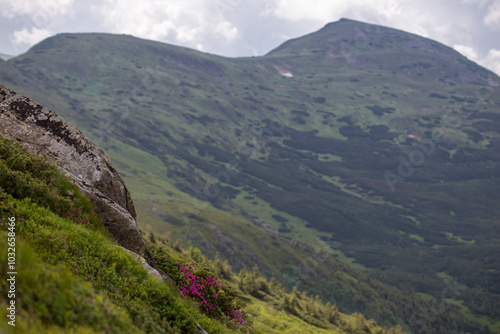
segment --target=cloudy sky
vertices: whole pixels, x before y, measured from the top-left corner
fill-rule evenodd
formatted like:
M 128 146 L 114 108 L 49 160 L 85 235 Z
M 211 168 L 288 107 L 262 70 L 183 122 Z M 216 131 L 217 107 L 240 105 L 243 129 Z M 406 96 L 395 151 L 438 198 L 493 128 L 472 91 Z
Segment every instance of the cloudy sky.
M 103 32 L 125 34 L 184 46 L 219 55 L 231 57 L 264 55 L 287 39 L 301 36 L 318 30 L 327 23 L 346 18 L 392 27 L 433 39 L 454 48 L 469 58 L 500 75 L 500 0 L 299 0 L 100 0 L 0 0 L 0 53 L 14 55 L 25 52 L 29 47 L 48 37 L 61 32 Z

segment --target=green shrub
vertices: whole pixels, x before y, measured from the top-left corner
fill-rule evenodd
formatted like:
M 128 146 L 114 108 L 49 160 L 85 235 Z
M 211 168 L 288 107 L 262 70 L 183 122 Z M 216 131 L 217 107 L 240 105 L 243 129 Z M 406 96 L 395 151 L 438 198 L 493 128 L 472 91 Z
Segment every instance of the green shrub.
M 65 332 L 92 333 L 96 330 L 111 333 L 131 332 L 154 333 L 195 333 L 197 320 L 201 322 L 215 333 L 225 332 L 217 322 L 202 315 L 192 303 L 183 299 L 177 291 L 150 275 L 130 253 L 118 246 L 103 229 L 93 212 L 89 201 L 56 167 L 45 160 L 26 153 L 21 146 L 0 136 L 0 218 L 17 217 L 16 236 L 27 241 L 23 245 L 36 251 L 38 259 L 33 261 L 38 266 L 31 266 L 33 270 L 18 270 L 23 275 L 29 275 L 27 290 L 22 290 L 24 301 L 20 316 L 26 325 L 17 328 L 35 328 L 33 333 L 60 333 L 63 327 Z M 84 323 L 95 320 L 95 325 L 84 327 L 79 322 Z M 93 312 L 96 307 L 101 308 L 100 312 Z M 57 287 L 61 288 L 58 293 L 53 292 Z M 126 329 L 113 329 L 121 326 Z
M 160 268 L 175 282 L 176 282 L 185 295 L 193 299 L 198 303 L 200 310 L 209 316 L 222 322 L 229 328 L 235 330 L 245 332 L 246 330 L 253 331 L 251 320 L 243 310 L 245 304 L 237 299 L 238 293 L 228 284 L 220 283 L 215 272 L 208 264 L 196 263 L 191 259 L 158 244 L 150 244 L 148 247 L 153 257 Z M 191 286 L 196 290 L 201 289 L 203 296 L 192 292 Z M 210 285 L 209 282 L 216 282 L 215 286 Z M 191 249 L 190 253 L 198 253 Z M 214 307 L 206 308 L 209 304 Z M 211 296 L 216 292 L 216 297 Z
M 95 291 L 91 284 L 76 276 L 64 264 L 51 265 L 42 261 L 29 244 L 17 237 L 16 244 L 16 266 L 17 270 L 16 281 L 16 327 L 4 326 L 3 329 L 18 333 L 32 333 L 67 332 L 71 331 L 92 333 L 99 331 L 104 331 L 108 333 L 139 333 L 127 313 L 111 303 L 103 294 Z M 7 235 L 6 231 L 0 231 L 0 269 L 2 273 L 8 272 L 6 250 L 7 252 Z M 7 296 L 7 280 L 0 280 L 0 295 Z M 6 320 L 6 311 L 7 301 L 1 300 L 2 318 Z M 7 321 L 2 321 L 3 326 Z
M 91 283 L 95 289 L 101 291 L 111 300 L 122 306 L 131 301 L 143 301 L 151 311 L 157 313 L 170 324 L 185 332 L 191 332 L 195 330 L 195 321 L 191 311 L 185 306 L 181 297 L 167 285 L 149 276 L 147 272 L 132 255 L 120 247 L 116 246 L 111 240 L 97 231 L 89 229 L 83 225 L 78 225 L 64 219 L 47 209 L 38 206 L 27 199 L 19 201 L 0 191 L 0 197 L 6 198 L 0 205 L 0 212 L 5 212 L 7 207 L 12 207 L 10 214 L 18 217 L 19 221 L 17 233 L 25 237 L 37 251 L 42 259 L 48 263 L 53 264 L 64 263 L 75 273 Z

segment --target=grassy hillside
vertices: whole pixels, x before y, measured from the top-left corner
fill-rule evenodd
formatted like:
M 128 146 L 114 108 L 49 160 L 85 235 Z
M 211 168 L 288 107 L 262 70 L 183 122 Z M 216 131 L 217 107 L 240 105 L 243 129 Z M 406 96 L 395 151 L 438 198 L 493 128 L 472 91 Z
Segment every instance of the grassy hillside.
M 41 158 L 36 158 L 26 154 L 20 146 L 0 137 L 0 166 L 2 170 L 0 184 L 0 211 L 2 218 L 2 273 L 7 273 L 7 235 L 16 234 L 16 264 L 18 274 L 16 278 L 16 326 L 12 327 L 4 321 L 1 325 L 3 329 L 15 333 L 54 333 L 58 332 L 91 333 L 103 332 L 114 333 L 166 333 L 195 332 L 197 322 L 214 331 L 224 332 L 225 327 L 198 311 L 195 305 L 184 299 L 171 287 L 148 275 L 147 271 L 125 250 L 120 247 L 109 237 L 93 214 L 88 200 L 52 165 Z M 2 280 L 2 313 L 6 315 L 7 280 Z M 17 222 L 14 229 L 9 223 L 13 218 Z
M 237 270 L 257 263 L 265 277 L 275 277 L 288 287 L 320 295 L 346 312 L 360 311 L 384 324 L 405 323 L 416 330 L 415 313 L 431 332 L 466 330 L 469 319 L 498 331 L 499 293 L 498 230 L 499 136 L 499 78 L 439 43 L 399 31 L 342 19 L 310 35 L 287 42 L 264 57 L 228 59 L 183 48 L 124 36 L 97 34 L 64 34 L 47 39 L 26 53 L 1 65 L 0 81 L 50 107 L 73 122 L 110 155 L 128 184 L 146 230 L 164 234 L 169 232 L 185 246 L 197 246 L 212 259 L 218 250 Z M 447 288 L 444 277 L 452 278 L 467 288 L 448 299 L 446 310 L 429 319 L 421 312 Z
M 350 316 L 340 313 L 337 308 L 294 290 L 293 294 L 287 294 L 283 286 L 276 281 L 269 282 L 262 277 L 257 269 L 241 271 L 239 277 L 232 273 L 229 263 L 218 257 L 212 263 L 197 249 L 183 250 L 169 240 L 151 238 L 150 250 L 161 269 L 177 282 L 177 286 L 185 297 L 175 288 L 149 275 L 129 252 L 118 246 L 106 233 L 93 213 L 88 201 L 55 167 L 44 160 L 25 153 L 19 145 L 0 137 L 0 215 L 2 223 L 0 233 L 1 273 L 12 271 L 7 261 L 7 251 L 15 235 L 16 296 L 7 298 L 9 287 L 5 279 L 0 284 L 2 315 L 6 319 L 10 300 L 14 300 L 16 308 L 15 327 L 3 321 L 0 328 L 9 333 L 163 333 L 194 333 L 198 322 L 208 333 L 263 333 L 252 325 L 255 318 L 255 327 L 262 327 L 266 333 L 300 332 L 305 333 L 356 333 L 361 330 L 366 333 L 402 333 L 400 328 L 385 330 L 360 315 Z

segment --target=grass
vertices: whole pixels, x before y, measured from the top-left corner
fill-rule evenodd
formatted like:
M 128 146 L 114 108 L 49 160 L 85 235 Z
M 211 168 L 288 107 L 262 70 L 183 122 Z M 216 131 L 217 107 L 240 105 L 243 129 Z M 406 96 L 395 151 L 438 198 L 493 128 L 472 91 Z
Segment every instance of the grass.
M 350 265 L 369 268 L 371 275 L 378 275 L 386 284 L 430 293 L 440 288 L 435 273 L 443 271 L 458 277 L 470 288 L 478 284 L 487 291 L 498 291 L 497 281 L 483 280 L 498 266 L 485 263 L 485 254 L 496 252 L 497 233 L 491 230 L 498 216 L 497 198 L 498 133 L 489 131 L 497 125 L 498 93 L 476 103 L 463 104 L 490 74 L 444 46 L 404 33 L 381 28 L 369 36 L 371 44 L 361 49 L 354 43 L 349 50 L 357 51 L 356 61 L 348 63 L 338 47 L 355 40 L 352 31 L 365 28 L 362 24 L 343 20 L 316 33 L 294 41 L 263 57 L 230 59 L 130 37 L 92 34 L 61 35 L 43 42 L 27 54 L 8 60 L 39 92 L 19 81 L 2 79 L 76 123 L 90 137 L 106 150 L 127 181 L 144 226 L 163 233 L 170 231 L 185 244 L 201 247 L 210 256 L 225 248 L 227 257 L 235 260 L 236 269 L 256 260 L 267 274 L 287 268 L 286 259 L 297 261 L 289 266 L 296 269 L 312 250 L 291 245 L 326 246 L 324 238 L 339 246 L 329 252 Z M 416 138 L 429 139 L 437 128 L 444 133 L 433 154 L 391 192 L 383 175 L 386 170 L 398 174 L 399 156 L 408 159 L 420 144 Z M 299 269 L 292 274 L 304 290 L 333 291 L 338 275 L 329 269 L 325 282 L 304 278 Z M 231 176 L 228 188 L 218 184 L 218 196 L 204 196 L 206 184 L 214 186 L 215 174 L 226 172 L 229 161 L 237 161 L 240 172 Z M 291 241 L 275 240 L 248 217 L 258 217 L 274 229 L 284 228 L 275 216 L 288 218 L 283 235 Z M 355 306 L 337 290 L 324 298 L 345 300 L 345 309 L 364 311 L 362 302 Z M 447 126 L 447 114 L 467 109 L 460 127 Z M 373 302 L 369 308 L 388 321 L 391 307 Z M 471 310 L 483 307 L 469 294 L 464 300 Z M 209 201 L 198 210 L 192 197 L 202 195 Z M 485 297 L 490 305 L 496 305 L 498 292 L 489 292 Z M 281 77 L 276 66 L 294 72 L 294 78 Z M 396 308 L 398 320 L 408 321 L 408 315 Z M 498 318 L 497 307 L 486 310 L 492 318 Z M 443 231 L 477 243 L 465 244 L 464 239 L 448 237 Z M 77 57 L 66 57 L 74 47 L 80 51 Z M 364 300 L 363 294 L 353 289 L 355 295 Z M 395 293 L 393 303 L 401 303 Z M 255 197 L 248 203 L 244 196 Z M 454 259 L 445 264 L 443 258 Z
M 253 324 L 269 328 L 270 332 L 299 330 L 305 333 L 323 333 L 325 325 L 332 332 L 354 333 L 361 324 L 371 333 L 402 333 L 399 329 L 386 331 L 360 315 L 352 316 L 339 313 L 337 308 L 294 290 L 292 294 L 287 294 L 284 287 L 275 280 L 270 282 L 261 276 L 257 269 L 250 271 L 246 268 L 236 277 L 226 261 L 210 261 L 197 249 L 183 250 L 165 238 L 162 244 L 150 243 L 148 247 L 158 266 L 176 281 L 184 280 L 185 268 L 180 265 L 186 264 L 200 280 L 218 280 L 218 274 L 226 277 L 219 286 L 216 311 L 204 311 L 188 297 L 184 298 L 171 286 L 150 275 L 131 254 L 119 246 L 98 226 L 63 218 L 64 212 L 57 213 L 49 206 L 44 208 L 34 200 L 45 192 L 42 186 L 32 191 L 24 186 L 39 174 L 48 179 L 40 183 L 52 191 L 59 185 L 47 180 L 56 180 L 64 185 L 67 181 L 54 166 L 28 154 L 13 142 L 0 138 L 2 163 L 7 162 L 7 172 L 19 167 L 19 161 L 38 168 L 20 171 L 17 185 L 20 190 L 14 193 L 14 197 L 3 189 L 8 180 L 4 178 L 0 184 L 0 248 L 3 254 L 0 267 L 5 272 L 9 271 L 7 260 L 7 234 L 9 217 L 16 217 L 16 266 L 18 273 L 16 277 L 16 326 L 8 326 L 4 321 L 0 326 L 9 333 L 142 333 L 194 333 L 197 322 L 209 333 L 264 333 L 261 329 L 255 329 Z M 74 203 L 81 203 L 84 198 L 80 193 L 70 195 L 63 191 L 59 202 L 67 196 L 74 196 Z M 235 319 L 242 315 L 241 324 L 233 324 L 233 319 L 222 315 L 236 310 Z M 7 300 L 1 300 L 2 315 L 7 316 Z M 7 295 L 7 281 L 0 284 L 0 293 Z M 253 308 L 243 311 L 246 305 L 242 300 L 249 301 Z
M 1 322 L 2 330 L 12 333 L 55 333 L 63 330 L 74 333 L 96 333 L 101 331 L 131 333 L 140 333 L 139 329 L 134 326 L 130 316 L 108 300 L 106 295 L 95 290 L 89 282 L 75 275 L 64 264 L 54 265 L 46 263 L 33 249 L 30 244 L 18 238 L 17 245 L 16 264 L 19 269 L 16 277 L 17 285 L 16 312 L 17 318 L 15 327 L 8 326 L 6 321 Z M 2 251 L 7 249 L 7 233 L 2 230 L 0 242 Z M 7 300 L 2 300 L 2 317 L 6 317 Z M 2 271 L 7 272 L 7 262 L 2 260 Z M 6 285 L 2 283 L 2 294 L 6 296 Z M 6 255 L 1 257 L 6 260 Z
M 195 332 L 197 322 L 202 323 L 211 333 L 230 333 L 228 329 L 216 321 L 201 314 L 194 305 L 184 299 L 169 285 L 151 276 L 130 253 L 120 247 L 105 233 L 100 225 L 90 224 L 81 217 L 90 216 L 100 224 L 88 205 L 83 211 L 77 207 L 55 205 L 71 197 L 76 205 L 89 201 L 77 191 L 70 193 L 57 188 L 61 185 L 73 185 L 51 164 L 25 153 L 20 146 L 0 137 L 1 164 L 5 167 L 4 175 L 15 175 L 16 179 L 5 177 L 0 180 L 0 215 L 2 219 L 2 269 L 7 272 L 6 239 L 7 217 L 16 217 L 17 263 L 19 270 L 16 300 L 18 327 L 4 327 L 11 332 L 48 333 L 65 331 L 79 333 L 115 332 L 126 333 L 164 333 Z M 77 210 L 80 214 L 79 220 L 68 218 L 72 210 Z M 1 293 L 6 296 L 7 281 L 0 285 Z M 12 187 L 3 189 L 16 181 L 16 191 Z M 36 181 L 40 181 L 36 187 L 26 187 Z M 48 191 L 52 198 L 43 198 Z M 20 163 L 25 167 L 19 171 Z M 37 198 L 42 198 L 42 202 L 38 203 Z
M 155 243 L 149 245 L 153 255 L 161 268 L 176 280 L 182 278 L 182 273 L 179 277 L 179 266 L 186 263 L 186 255 L 190 254 L 198 262 L 192 262 L 188 265 L 198 268 L 194 273 L 198 276 L 215 278 L 222 283 L 222 289 L 226 295 L 220 303 L 220 307 L 235 308 L 245 305 L 243 316 L 245 323 L 250 320 L 256 328 L 260 329 L 267 333 L 290 333 L 294 332 L 309 333 L 354 333 L 362 329 L 368 333 L 403 333 L 399 326 L 389 329 L 380 328 L 373 320 L 368 320 L 360 314 L 348 315 L 339 312 L 336 306 L 329 304 L 324 304 L 318 296 L 314 297 L 299 292 L 295 287 L 291 293 L 287 293 L 282 285 L 275 279 L 268 280 L 261 276 L 260 272 L 256 266 L 251 270 L 245 267 L 237 275 L 232 272 L 226 260 L 223 264 L 220 257 L 210 262 L 198 249 L 190 248 L 188 252 L 179 249 L 171 248 L 173 243 L 171 239 L 154 237 Z M 233 304 L 238 306 L 223 306 Z M 220 293 L 219 298 L 224 295 Z

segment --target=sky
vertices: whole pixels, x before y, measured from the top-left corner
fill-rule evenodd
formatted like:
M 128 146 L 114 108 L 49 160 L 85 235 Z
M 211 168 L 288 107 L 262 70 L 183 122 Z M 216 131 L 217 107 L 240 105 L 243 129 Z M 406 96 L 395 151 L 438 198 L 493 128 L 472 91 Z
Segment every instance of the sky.
M 500 75 L 500 0 L 253 0 L 20 0 L 0 0 L 0 54 L 17 55 L 27 51 L 30 47 L 48 37 L 65 32 L 99 32 L 125 34 L 197 49 L 201 51 L 228 57 L 259 56 L 267 53 L 289 39 L 305 35 L 321 29 L 325 24 L 345 18 L 391 27 L 420 35 L 435 40 L 453 48 L 470 59 Z

